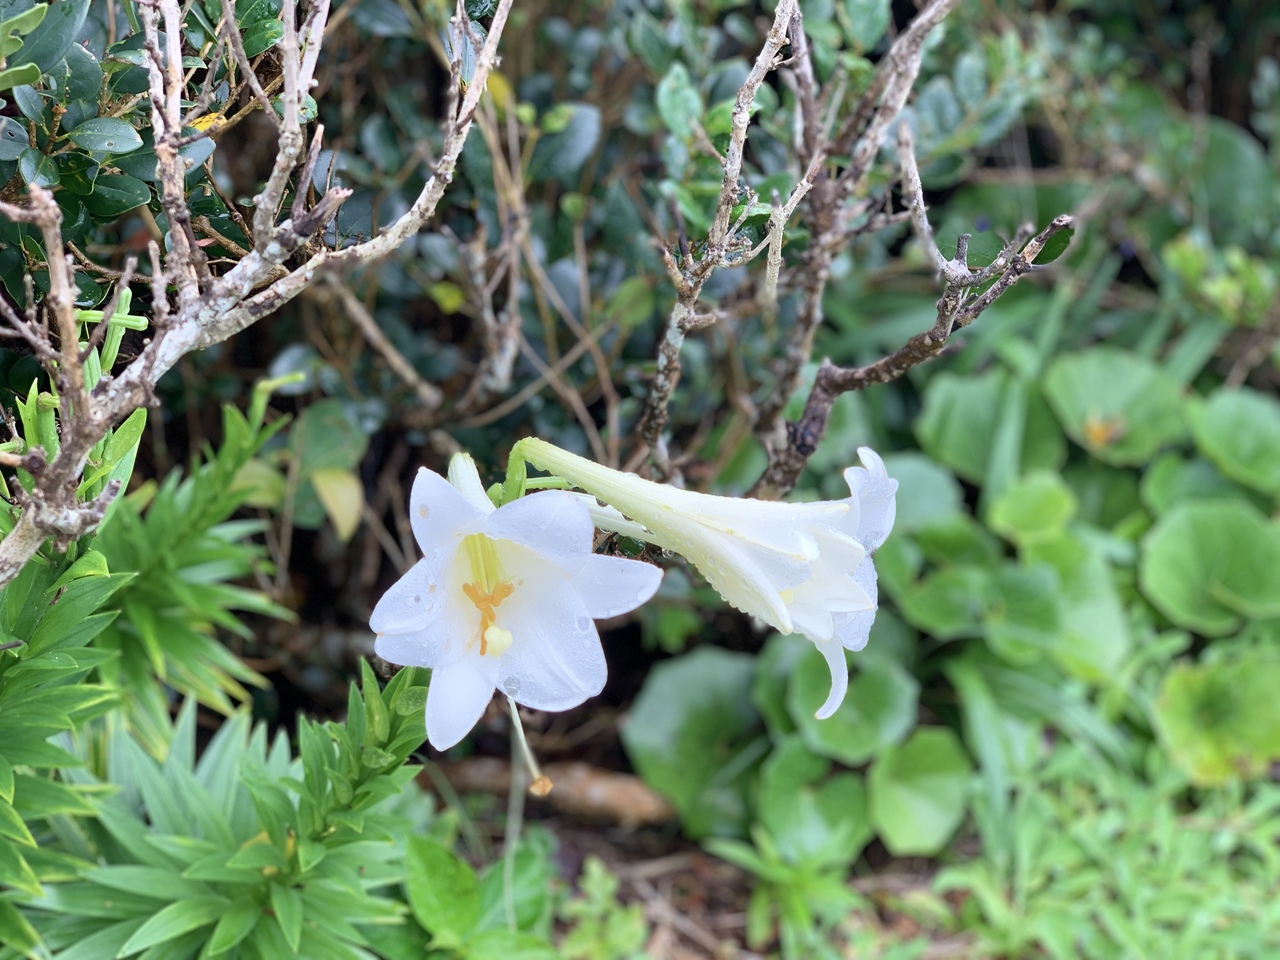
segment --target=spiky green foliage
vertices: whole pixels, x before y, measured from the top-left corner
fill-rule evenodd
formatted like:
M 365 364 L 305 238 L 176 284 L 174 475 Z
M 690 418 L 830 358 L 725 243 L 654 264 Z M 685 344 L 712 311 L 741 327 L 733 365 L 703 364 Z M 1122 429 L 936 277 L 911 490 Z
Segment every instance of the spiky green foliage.
M 408 910 L 393 892 L 404 877 L 404 842 L 413 822 L 386 802 L 407 790 L 417 769 L 405 762 L 424 737 L 422 672 L 403 670 L 383 690 L 366 667 L 362 691 L 352 686 L 347 724 L 300 721 L 296 756 L 284 734 L 272 738 L 243 711 L 234 713 L 197 755 L 195 700 L 185 702 L 164 758 L 158 761 L 121 724 L 105 742 L 105 776 L 114 789 L 94 796 L 90 809 L 59 819 L 47 840 L 74 868 L 74 875 L 39 888 L 29 883 L 18 895 L 22 919 L 43 938 L 43 949 L 59 960 L 138 956 L 254 958 L 303 957 L 364 958 L 390 955 L 370 943 L 369 925 L 400 924 Z M 83 769 L 70 776 L 87 789 L 104 782 Z M 22 955 L 0 948 L 0 959 Z

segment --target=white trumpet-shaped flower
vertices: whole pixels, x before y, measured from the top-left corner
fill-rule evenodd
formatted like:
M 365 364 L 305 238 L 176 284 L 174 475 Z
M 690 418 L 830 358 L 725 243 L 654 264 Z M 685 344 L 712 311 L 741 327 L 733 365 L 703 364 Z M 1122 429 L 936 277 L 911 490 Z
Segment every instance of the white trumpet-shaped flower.
M 533 493 L 496 509 L 487 497 L 471 459 L 460 453 L 450 463 L 448 480 L 425 468 L 418 471 L 410 496 L 412 530 L 425 556 L 378 601 L 370 620 L 377 654 L 392 663 L 433 668 L 426 704 L 427 737 L 435 748 L 445 749 L 459 742 L 481 717 L 496 688 L 524 706 L 551 711 L 567 710 L 603 690 L 607 668 L 594 621 L 630 611 L 654 595 L 663 573 L 651 564 L 592 553 L 594 530 L 588 510 L 578 498 L 561 491 Z
M 616 510 L 597 511 L 596 523 L 606 530 L 629 518 L 647 541 L 688 558 L 731 605 L 761 619 L 783 633 L 801 632 L 814 641 L 832 671 L 832 692 L 818 712 L 820 719 L 831 715 L 843 700 L 849 681 L 843 651 L 863 649 L 877 608 L 877 576 L 869 555 L 886 539 L 895 518 L 897 481 L 888 478 L 882 459 L 866 446 L 858 450 L 863 466 L 844 471 L 852 495 L 844 500 L 809 503 L 785 503 L 700 494 L 612 470 L 533 438 L 521 441 L 520 450 L 528 461 L 578 486 Z

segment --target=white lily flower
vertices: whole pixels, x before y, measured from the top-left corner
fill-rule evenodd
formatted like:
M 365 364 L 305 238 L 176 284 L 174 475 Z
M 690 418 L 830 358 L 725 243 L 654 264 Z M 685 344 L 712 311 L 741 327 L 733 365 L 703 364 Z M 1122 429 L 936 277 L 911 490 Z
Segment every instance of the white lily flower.
M 897 481 L 888 478 L 882 459 L 867 447 L 858 448 L 863 465 L 844 471 L 852 493 L 846 500 L 811 503 L 786 503 L 710 495 L 684 490 L 607 468 L 532 437 L 519 443 L 526 460 L 569 481 L 642 526 L 641 538 L 688 558 L 730 604 L 785 633 L 799 631 L 813 640 L 828 662 L 834 679 L 831 694 L 816 714 L 820 719 L 831 715 L 843 700 L 849 681 L 843 651 L 863 649 L 877 608 L 876 572 L 868 555 L 886 539 L 894 521 Z M 608 530 L 609 515 L 596 517 L 597 524 Z
M 594 529 L 586 506 L 563 490 L 534 493 L 498 508 L 488 499 L 471 458 L 459 453 L 450 462 L 449 479 L 420 468 L 410 495 L 411 525 L 424 557 L 379 600 L 370 619 L 377 655 L 396 664 L 429 667 L 433 670 L 426 703 L 426 723 L 430 744 L 443 750 L 459 742 L 480 719 L 496 688 L 524 706 L 553 712 L 571 708 L 603 690 L 607 669 L 594 621 L 632 611 L 656 592 L 663 572 L 651 564 L 592 553 Z

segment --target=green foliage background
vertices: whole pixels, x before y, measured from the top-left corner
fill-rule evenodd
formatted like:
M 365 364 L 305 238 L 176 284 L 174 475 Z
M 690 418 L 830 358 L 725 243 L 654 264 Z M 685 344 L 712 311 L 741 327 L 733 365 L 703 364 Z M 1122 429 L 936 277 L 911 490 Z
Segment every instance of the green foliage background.
M 932 941 L 958 941 L 975 957 L 1275 956 L 1280 730 L 1280 401 L 1280 253 L 1280 65 L 1266 50 L 1280 19 L 1239 5 L 1080 3 L 960 5 L 930 49 L 906 119 L 915 130 L 932 220 L 944 251 L 967 232 L 976 263 L 1018 227 L 1074 210 L 1082 221 L 1063 256 L 992 306 L 950 352 L 891 385 L 843 397 L 795 496 L 838 499 L 856 445 L 875 446 L 900 482 L 896 531 L 876 556 L 883 605 L 838 714 L 817 722 L 827 668 L 805 639 L 762 635 L 681 568 L 638 616 L 646 655 L 620 736 L 629 764 L 676 807 L 684 834 L 753 877 L 744 940 L 755 949 L 798 958 L 926 955 Z M 590 864 L 575 895 L 554 879 L 553 837 L 533 829 L 505 861 L 457 844 L 463 814 L 438 810 L 413 784 L 425 677 L 405 670 L 382 686 L 354 649 L 327 660 L 284 644 L 273 620 L 362 628 L 393 569 L 376 563 L 394 529 L 400 480 L 458 444 L 495 474 L 513 440 L 531 432 L 586 454 L 633 431 L 672 294 L 651 237 L 705 236 L 723 171 L 701 140 L 720 147 L 769 3 L 623 1 L 517 5 L 485 111 L 438 222 L 350 284 L 399 353 L 447 398 L 441 414 L 426 412 L 322 288 L 228 344 L 192 357 L 161 388 L 161 408 L 119 427 L 90 462 L 89 486 L 134 474 L 134 485 L 97 533 L 60 555 L 48 547 L 0 596 L 0 957 L 641 957 L 647 924 L 602 865 Z M 7 200 L 34 183 L 56 188 L 67 241 L 116 266 L 138 235 L 168 230 L 155 194 L 143 51 L 130 3 L 0 1 L 0 181 Z M 427 174 L 446 77 L 437 62 L 444 5 L 347 0 L 329 37 L 314 111 L 330 133 L 317 177 L 353 187 L 328 239 L 364 237 L 408 207 Z M 765 464 L 741 402 L 764 400 L 795 304 L 783 300 L 776 316 L 737 316 L 689 340 L 669 430 L 699 487 L 741 494 Z M 836 261 L 815 356 L 850 365 L 875 360 L 933 322 L 938 286 L 902 223 L 860 234 Z M 216 230 L 213 257 L 249 242 L 227 202 L 253 195 L 260 114 L 214 100 L 226 131 L 190 143 L 192 209 Z M 853 101 L 904 12 L 881 0 L 810 0 L 803 5 L 817 73 Z M 745 174 L 763 200 L 795 184 L 794 91 L 781 81 L 761 89 Z M 483 347 L 475 319 L 492 305 L 517 313 L 526 346 L 506 397 L 464 404 Z M 321 670 L 350 697 L 316 701 L 332 719 L 280 723 L 247 656 Z M 48 387 L 32 357 L 0 349 L 0 385 L 29 445 L 58 443 Z M 0 222 L 0 283 L 14 303 L 48 288 L 38 234 Z M 237 2 L 248 55 L 265 57 L 280 39 L 278 2 Z M 220 4 L 190 5 L 184 51 L 196 71 L 209 65 Z M 899 858 L 930 858 L 911 897 L 875 884 Z M 113 282 L 81 270 L 78 307 L 104 308 Z M 707 287 L 707 304 L 730 301 L 744 277 L 727 269 Z M 800 264 L 809 236 L 801 219 L 787 233 L 788 265 Z M 148 317 L 150 292 L 140 282 L 119 316 Z M 888 934 L 876 912 L 909 916 L 919 935 Z M 872 190 L 889 202 L 897 172 L 886 154 Z M 101 368 L 130 345 L 123 321 Z M 336 523 L 353 512 L 373 519 L 353 534 Z M 197 712 L 220 723 L 210 739 L 197 734 Z M 467 12 L 482 23 L 493 4 L 471 0 Z M 766 205 L 746 220 L 762 238 Z

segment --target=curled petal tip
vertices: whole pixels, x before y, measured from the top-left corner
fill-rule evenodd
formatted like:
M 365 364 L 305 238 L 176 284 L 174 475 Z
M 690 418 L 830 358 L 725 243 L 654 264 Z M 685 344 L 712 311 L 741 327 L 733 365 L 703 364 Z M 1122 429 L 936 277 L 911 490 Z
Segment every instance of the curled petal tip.
M 861 446 L 857 448 L 857 453 L 863 466 L 871 476 L 882 479 L 888 477 L 887 469 L 882 458 L 871 448 L 867 446 Z

